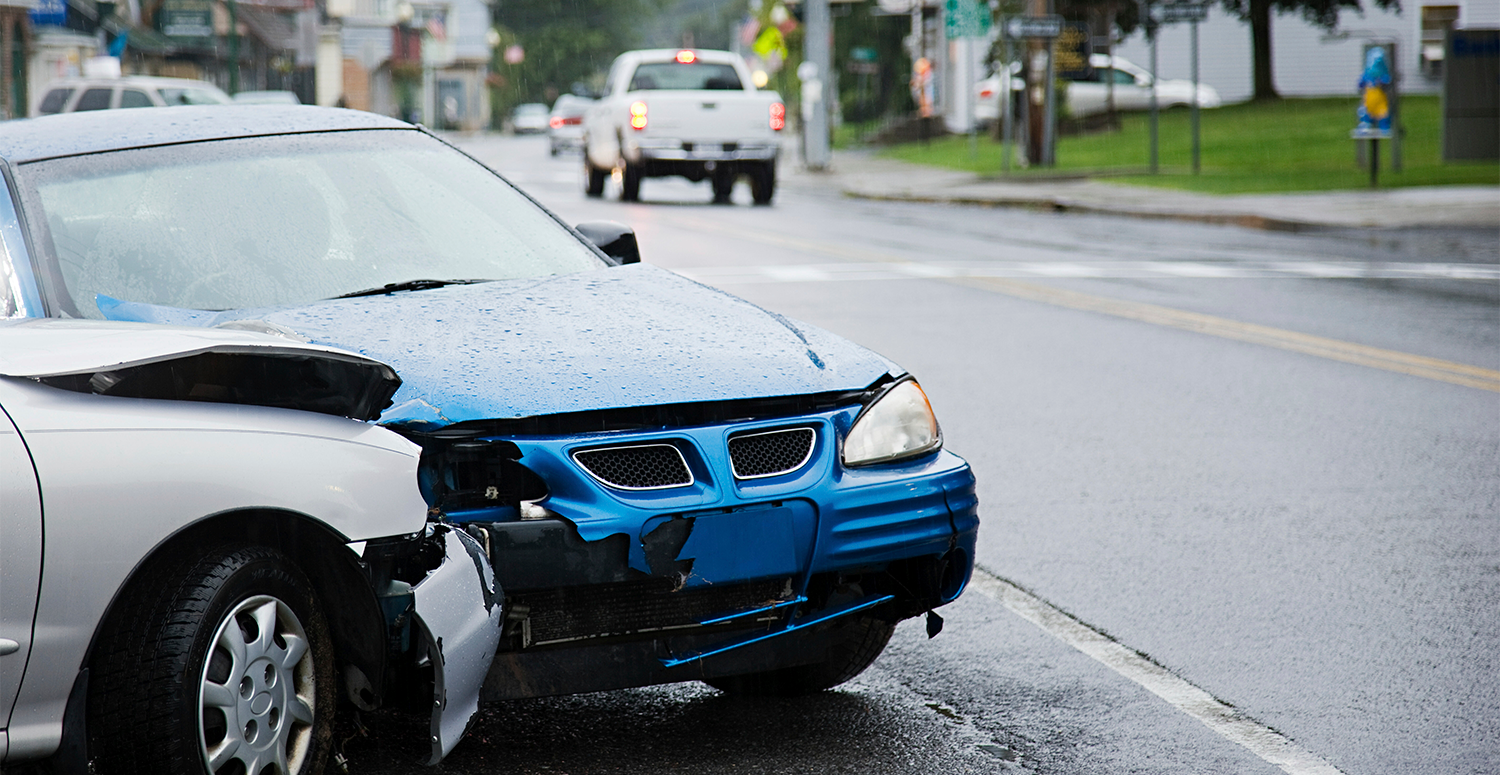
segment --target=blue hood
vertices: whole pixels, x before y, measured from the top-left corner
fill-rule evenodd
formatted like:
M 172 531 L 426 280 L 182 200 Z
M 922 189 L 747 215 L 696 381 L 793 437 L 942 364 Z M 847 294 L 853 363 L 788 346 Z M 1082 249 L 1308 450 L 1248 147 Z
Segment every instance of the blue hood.
M 404 382 L 379 422 L 426 431 L 468 420 L 520 418 L 601 409 L 795 395 L 864 388 L 898 367 L 873 352 L 821 330 L 771 313 L 741 299 L 649 265 L 640 264 L 581 273 L 322 302 L 300 307 L 206 313 L 172 310 L 127 302 L 101 306 L 112 319 L 217 325 L 254 319 L 298 334 L 314 342 L 356 352 L 393 366 Z

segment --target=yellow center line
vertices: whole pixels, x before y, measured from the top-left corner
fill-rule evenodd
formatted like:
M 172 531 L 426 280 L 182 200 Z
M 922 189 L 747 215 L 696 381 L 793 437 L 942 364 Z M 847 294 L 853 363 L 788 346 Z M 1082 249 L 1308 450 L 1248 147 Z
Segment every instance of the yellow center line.
M 1016 280 L 996 278 L 962 277 L 935 280 L 982 289 L 1017 298 L 1066 308 L 1097 313 L 1301 353 L 1332 360 L 1500 393 L 1500 371 L 1281 329 L 1155 305 L 1110 298 Z M 689 219 L 687 226 L 757 242 L 835 257 L 869 262 L 912 263 L 912 259 L 838 245 Z
M 996 292 L 1017 298 L 1073 309 L 1092 312 L 1301 353 L 1338 361 L 1500 393 L 1500 372 L 1470 365 L 1363 345 L 1266 326 L 1148 304 L 1114 299 L 1020 281 L 995 278 L 955 278 L 948 281 Z

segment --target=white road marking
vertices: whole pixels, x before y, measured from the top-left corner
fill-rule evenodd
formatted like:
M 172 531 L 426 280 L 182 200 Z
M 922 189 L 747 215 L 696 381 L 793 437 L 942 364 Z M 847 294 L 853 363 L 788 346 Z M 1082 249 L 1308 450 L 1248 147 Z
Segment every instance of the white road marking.
M 999 602 L 1009 610 L 1151 692 L 1228 740 L 1242 746 L 1263 760 L 1291 775 L 1344 775 L 1341 771 L 1276 731 L 1246 716 L 1239 711 L 1145 657 L 1027 591 L 976 566 L 970 584 L 971 588 Z
M 1198 262 L 1176 261 L 1082 262 L 963 262 L 941 263 L 895 261 L 727 267 L 687 267 L 674 270 L 697 281 L 715 285 L 872 280 L 942 279 L 968 277 L 1110 279 L 1114 278 L 1367 279 L 1439 279 L 1500 280 L 1500 265 L 1484 264 L 1322 262 Z

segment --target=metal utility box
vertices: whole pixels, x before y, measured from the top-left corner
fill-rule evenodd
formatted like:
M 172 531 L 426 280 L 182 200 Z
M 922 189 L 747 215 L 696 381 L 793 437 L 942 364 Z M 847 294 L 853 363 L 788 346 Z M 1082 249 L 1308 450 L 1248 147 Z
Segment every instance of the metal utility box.
M 1500 160 L 1500 29 L 1451 29 L 1446 36 L 1443 78 L 1443 132 L 1442 155 L 1444 161 L 1479 160 Z

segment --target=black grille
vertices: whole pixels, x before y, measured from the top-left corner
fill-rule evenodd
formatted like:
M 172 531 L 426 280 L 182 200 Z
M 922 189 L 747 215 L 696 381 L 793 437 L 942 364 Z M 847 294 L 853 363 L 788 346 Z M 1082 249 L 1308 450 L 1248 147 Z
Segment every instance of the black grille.
M 635 582 L 520 592 L 509 597 L 512 611 L 519 605 L 528 608 L 530 645 L 544 645 L 581 639 L 649 633 L 695 626 L 704 621 L 740 612 L 756 610 L 785 599 L 786 578 L 730 585 L 718 585 L 678 591 L 674 579 L 654 578 Z
M 749 479 L 773 476 L 790 472 L 802 467 L 811 455 L 815 434 L 812 428 L 792 428 L 759 433 L 736 435 L 729 440 L 728 446 L 734 474 L 738 479 Z
M 573 453 L 574 460 L 596 478 L 607 485 L 621 489 L 636 490 L 660 489 L 690 485 L 694 481 L 683 457 L 676 447 L 668 444 L 651 444 L 634 446 L 585 450 Z

